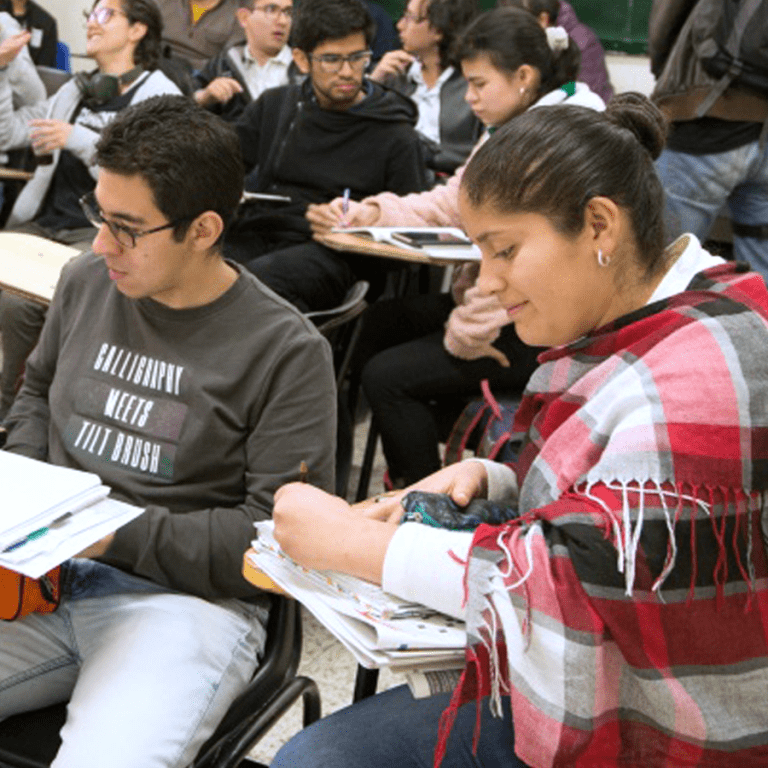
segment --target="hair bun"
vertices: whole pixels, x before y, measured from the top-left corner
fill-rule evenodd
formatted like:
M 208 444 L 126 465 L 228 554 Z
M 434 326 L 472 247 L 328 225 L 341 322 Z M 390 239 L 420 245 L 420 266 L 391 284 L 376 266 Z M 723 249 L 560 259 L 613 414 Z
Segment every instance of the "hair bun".
M 645 95 L 635 92 L 627 92 L 615 95 L 607 105 L 605 115 L 615 124 L 631 131 L 639 142 L 650 154 L 654 160 L 659 156 L 664 146 L 667 134 L 667 122 L 660 110 Z

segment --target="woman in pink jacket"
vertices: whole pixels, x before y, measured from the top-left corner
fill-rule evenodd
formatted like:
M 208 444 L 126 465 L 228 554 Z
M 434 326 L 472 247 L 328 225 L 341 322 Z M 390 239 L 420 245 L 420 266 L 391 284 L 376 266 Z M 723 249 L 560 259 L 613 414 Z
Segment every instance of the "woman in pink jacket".
M 479 381 L 488 378 L 493 392 L 521 392 L 535 364 L 536 350 L 521 343 L 496 299 L 471 286 L 476 275 L 470 271 L 469 280 L 460 280 L 454 294 L 438 294 L 376 303 L 369 309 L 353 363 L 353 392 L 359 377 L 379 429 L 392 483 L 406 485 L 439 468 L 438 442 L 441 435 L 430 404 L 439 400 L 440 413 L 455 417 L 464 400 L 479 395 Z M 575 78 L 579 65 L 579 50 L 562 28 L 542 29 L 533 15 L 518 8 L 497 8 L 478 17 L 459 38 L 456 52 L 468 85 L 466 99 L 475 113 L 488 129 L 478 145 L 484 142 L 491 131 L 533 107 L 565 103 L 603 109 L 603 101 Z M 461 226 L 458 209 L 458 191 L 464 165 L 444 184 L 426 192 L 401 196 L 386 192 L 349 205 L 347 216 L 343 216 L 341 199 L 308 209 L 307 217 L 320 236 L 334 226 Z M 447 334 L 443 340 L 444 327 L 450 315 Z

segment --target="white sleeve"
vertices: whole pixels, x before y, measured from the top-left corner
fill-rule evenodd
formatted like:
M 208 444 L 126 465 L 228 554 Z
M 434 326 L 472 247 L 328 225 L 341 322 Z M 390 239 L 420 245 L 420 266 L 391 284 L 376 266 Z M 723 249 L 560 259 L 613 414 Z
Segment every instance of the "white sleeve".
M 457 618 L 464 619 L 464 578 L 465 566 L 474 532 L 452 531 L 409 522 L 400 526 L 389 544 L 385 558 L 382 577 L 384 590 L 406 600 L 420 603 L 428 607 Z
M 479 461 L 485 466 L 488 480 L 488 485 L 487 498 L 492 501 L 499 502 L 518 498 L 518 486 L 515 472 L 508 466 L 499 462 L 487 459 L 475 458 L 468 459 L 468 461 Z

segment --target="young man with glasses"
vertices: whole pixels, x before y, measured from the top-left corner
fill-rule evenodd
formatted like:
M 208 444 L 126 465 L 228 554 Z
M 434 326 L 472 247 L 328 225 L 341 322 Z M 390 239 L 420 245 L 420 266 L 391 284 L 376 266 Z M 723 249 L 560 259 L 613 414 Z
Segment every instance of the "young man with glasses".
M 292 36 L 294 62 L 307 77 L 302 84 L 268 90 L 249 106 L 236 124 L 247 168 L 257 168 L 256 179 L 251 191 L 286 196 L 291 201 L 281 204 L 257 203 L 246 205 L 227 236 L 229 251 L 271 287 L 304 311 L 338 305 L 356 278 L 374 279 L 384 267 L 362 257 L 349 258 L 313 242 L 305 213 L 309 203 L 328 202 L 348 188 L 353 196 L 388 191 L 400 194 L 425 188 L 425 166 L 415 128 L 417 109 L 408 98 L 368 80 L 364 74 L 371 60 L 372 20 L 360 0 L 315 0 L 303 3 L 295 19 Z
M 234 46 L 212 58 L 201 71 L 192 76 L 197 89 L 194 93 L 195 100 L 202 106 L 211 109 L 228 121 L 237 119 L 248 104 L 268 88 L 279 86 L 297 81 L 298 71 L 294 63 L 288 42 L 291 26 L 293 7 L 292 0 L 245 0 L 245 4 L 236 10 L 237 19 L 246 36 L 246 43 Z
M 124 108 L 154 95 L 178 93 L 178 89 L 158 68 L 162 22 L 153 0 L 98 0 L 86 18 L 86 53 L 98 64 L 95 71 L 78 75 L 66 83 L 50 98 L 36 105 L 13 109 L 11 91 L 6 72 L 0 70 L 0 150 L 31 146 L 40 160 L 33 177 L 23 188 L 16 199 L 6 226 L 10 229 L 34 234 L 82 249 L 90 247 L 95 232 L 78 204 L 79 199 L 94 187 L 99 172 L 94 160 L 95 145 L 103 128 Z M 4 293 L 0 297 L 0 326 L 3 348 L 3 367 L 0 379 L 0 420 L 10 407 L 25 360 L 37 340 L 45 316 L 42 306 Z M 0 58 L 0 67 L 7 63 Z
M 54 613 L 29 615 L 15 622 L 0 622 L 0 718 L 60 701 L 70 700 L 56 767 L 186 768 L 251 677 L 263 645 L 267 602 L 241 575 L 242 556 L 253 536 L 253 521 L 270 517 L 275 489 L 298 476 L 304 461 L 312 484 L 332 489 L 336 398 L 330 348 L 311 323 L 243 269 L 223 259 L 220 239 L 242 195 L 243 171 L 237 138 L 229 125 L 184 97 L 155 98 L 123 112 L 105 131 L 98 145 L 99 181 L 83 207 L 98 230 L 92 249 L 65 266 L 38 345 L 28 361 L 25 382 L 9 416 L 6 450 L 96 473 L 117 497 L 146 508 L 142 515 L 62 566 L 63 601 Z

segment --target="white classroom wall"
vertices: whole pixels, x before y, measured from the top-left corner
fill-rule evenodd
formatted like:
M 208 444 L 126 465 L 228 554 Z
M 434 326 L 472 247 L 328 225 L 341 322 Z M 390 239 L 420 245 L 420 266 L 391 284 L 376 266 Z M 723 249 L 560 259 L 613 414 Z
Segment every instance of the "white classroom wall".
M 90 10 L 94 0 L 35 0 L 56 18 L 58 26 L 59 38 L 69 46 L 72 54 L 85 54 L 85 21 L 83 11 Z M 73 70 L 89 69 L 93 66 L 91 60 L 73 57 L 71 62 Z

